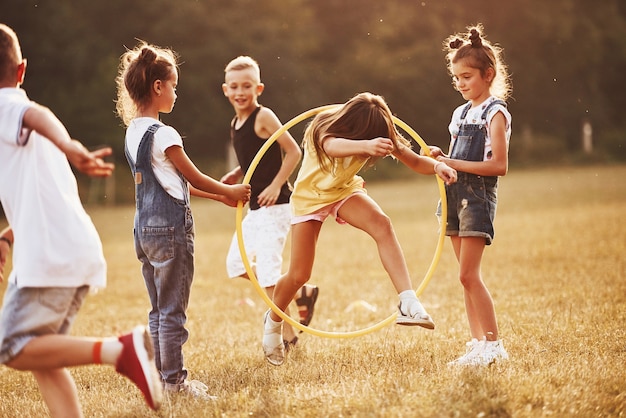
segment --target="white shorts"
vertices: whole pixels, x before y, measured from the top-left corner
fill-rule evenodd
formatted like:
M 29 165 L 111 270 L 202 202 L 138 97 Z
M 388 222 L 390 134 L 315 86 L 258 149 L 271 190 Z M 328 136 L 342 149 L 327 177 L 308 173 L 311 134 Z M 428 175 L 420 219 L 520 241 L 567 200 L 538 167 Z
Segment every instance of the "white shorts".
M 279 204 L 248 211 L 242 222 L 242 232 L 245 249 L 250 265 L 255 267 L 256 277 L 261 287 L 270 287 L 275 285 L 282 274 L 283 252 L 287 235 L 290 229 L 291 221 L 291 209 L 289 204 Z M 245 267 L 242 260 L 236 233 L 234 233 L 226 260 L 227 273 L 230 278 L 240 277 L 246 273 Z

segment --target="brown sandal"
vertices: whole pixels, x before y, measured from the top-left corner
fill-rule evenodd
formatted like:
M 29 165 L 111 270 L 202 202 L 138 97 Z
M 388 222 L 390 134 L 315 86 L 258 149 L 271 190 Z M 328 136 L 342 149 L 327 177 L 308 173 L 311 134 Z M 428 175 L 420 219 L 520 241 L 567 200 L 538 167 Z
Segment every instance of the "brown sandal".
M 289 350 L 295 347 L 298 341 L 298 337 L 297 336 L 293 336 L 295 337 L 290 341 L 286 340 L 283 340 L 283 343 L 285 348 L 285 352 L 291 351 Z
M 301 294 L 302 296 L 296 299 L 296 303 L 298 307 L 304 307 L 307 309 L 299 309 L 300 323 L 305 326 L 309 325 L 312 319 L 314 311 L 314 307 L 319 294 L 319 288 L 316 286 L 312 286 L 312 292 L 310 296 L 307 296 L 306 289 L 307 291 L 307 284 L 301 288 Z

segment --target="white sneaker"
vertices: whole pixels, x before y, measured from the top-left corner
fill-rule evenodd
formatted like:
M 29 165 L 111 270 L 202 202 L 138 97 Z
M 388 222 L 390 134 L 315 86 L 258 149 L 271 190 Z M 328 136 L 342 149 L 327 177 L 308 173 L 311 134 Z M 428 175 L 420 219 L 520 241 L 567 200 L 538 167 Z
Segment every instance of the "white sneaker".
M 449 366 L 456 366 L 479 365 L 482 363 L 481 355 L 483 351 L 485 344 L 485 339 L 477 340 L 476 338 L 472 338 L 472 340 L 466 343 L 466 353 L 462 356 L 448 363 Z
M 186 394 L 195 398 L 203 400 L 212 401 L 217 400 L 217 397 L 212 395 L 208 394 L 208 386 L 200 381 L 196 380 L 185 380 L 182 384 L 174 385 L 165 384 L 165 392 L 169 394 L 170 393 L 175 393 Z
M 269 323 L 269 315 L 272 310 L 268 310 L 265 314 L 264 319 L 264 335 L 262 345 L 265 356 L 269 363 L 276 366 L 282 365 L 285 357 L 285 347 L 282 335 L 282 322 L 277 326 L 272 327 Z
M 483 350 L 480 354 L 481 361 L 482 365 L 488 366 L 494 363 L 503 361 L 509 358 L 508 354 L 504 348 L 501 339 L 496 341 L 485 341 Z
M 435 328 L 435 325 L 430 315 L 426 311 L 418 299 L 413 299 L 408 307 L 401 303 L 397 306 L 399 311 L 396 320 L 396 324 L 410 326 L 420 326 L 431 330 Z

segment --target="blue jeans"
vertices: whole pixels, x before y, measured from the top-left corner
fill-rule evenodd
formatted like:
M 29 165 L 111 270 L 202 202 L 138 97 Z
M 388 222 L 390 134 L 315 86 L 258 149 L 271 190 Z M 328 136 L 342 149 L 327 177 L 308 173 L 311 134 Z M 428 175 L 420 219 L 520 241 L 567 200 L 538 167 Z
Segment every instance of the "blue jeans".
M 186 314 L 194 270 L 194 225 L 188 199 L 187 182 L 180 176 L 185 190 L 185 200 L 176 199 L 164 190 L 156 178 L 151 165 L 151 153 L 154 134 L 159 126 L 154 124 L 143 137 L 138 150 L 137 160 L 134 165 L 127 151 L 127 157 L 136 182 L 136 210 L 134 228 L 135 251 L 142 264 L 142 272 L 152 307 L 149 316 L 149 327 L 154 343 L 156 365 L 166 385 L 180 385 L 185 381 L 188 373 L 184 366 L 182 347 L 188 338 L 188 332 L 185 326 L 187 318 Z

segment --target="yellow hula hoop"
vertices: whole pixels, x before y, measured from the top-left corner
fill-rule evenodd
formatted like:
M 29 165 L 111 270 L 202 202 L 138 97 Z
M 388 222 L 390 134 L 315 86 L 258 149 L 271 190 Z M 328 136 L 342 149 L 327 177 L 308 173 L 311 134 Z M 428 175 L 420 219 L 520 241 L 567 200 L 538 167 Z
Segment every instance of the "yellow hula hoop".
M 239 200 L 236 210 L 236 233 L 240 252 L 247 274 L 258 293 L 266 303 L 275 313 L 292 326 L 302 331 L 316 336 L 330 338 L 352 338 L 362 336 L 381 329 L 394 321 L 398 314 L 394 313 L 378 323 L 359 330 L 343 332 L 324 331 L 303 325 L 293 319 L 274 304 L 260 285 L 251 266 L 245 250 L 242 227 L 243 211 L 243 202 Z M 299 123 L 321 112 L 340 106 L 335 104 L 318 107 L 302 113 L 286 123 L 271 136 L 258 151 L 243 179 L 242 184 L 248 184 L 259 162 L 272 144 L 289 129 Z M 440 228 L 437 246 L 430 266 L 416 292 L 418 296 L 422 294 L 432 277 L 441 256 L 445 235 L 445 221 Z M 400 119 L 393 117 L 394 123 L 410 135 L 420 146 L 426 155 L 431 155 L 427 144 L 416 132 Z M 436 174 L 441 202 L 442 216 L 443 221 L 447 216 L 447 203 L 444 183 Z

